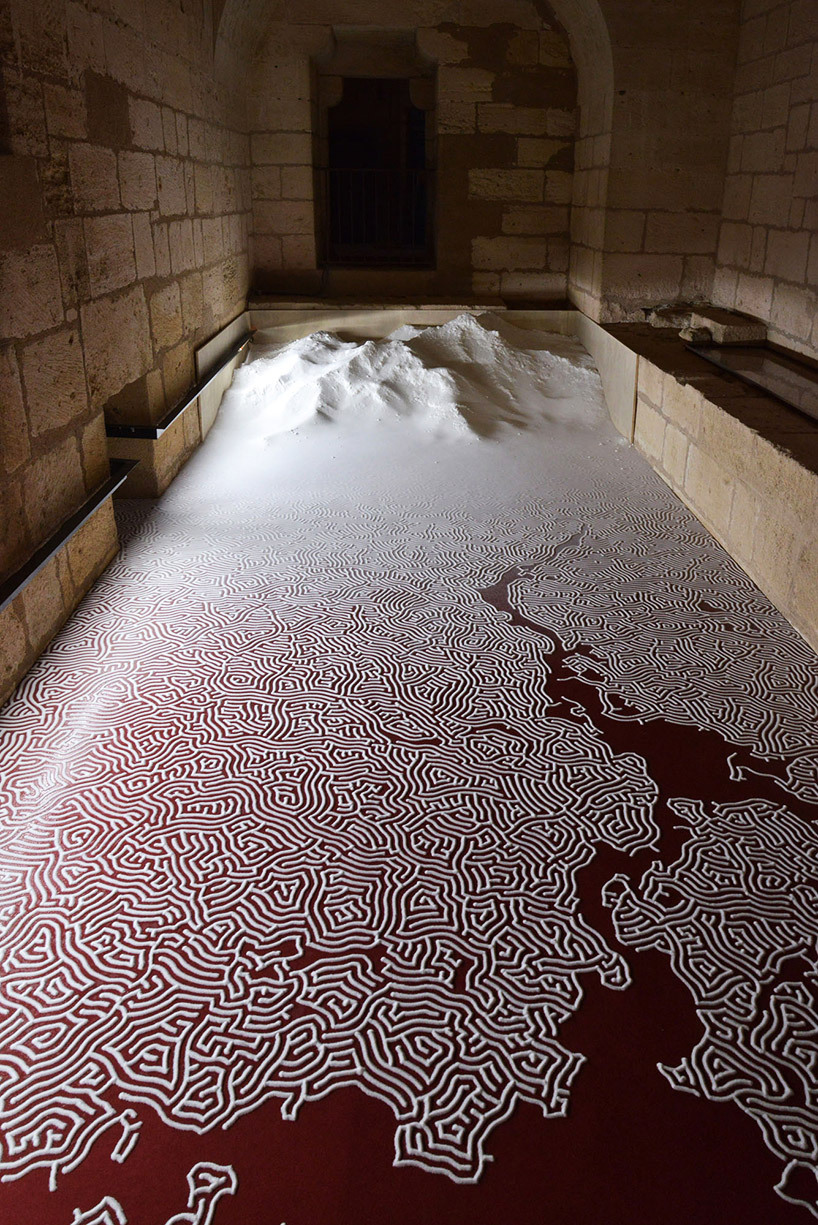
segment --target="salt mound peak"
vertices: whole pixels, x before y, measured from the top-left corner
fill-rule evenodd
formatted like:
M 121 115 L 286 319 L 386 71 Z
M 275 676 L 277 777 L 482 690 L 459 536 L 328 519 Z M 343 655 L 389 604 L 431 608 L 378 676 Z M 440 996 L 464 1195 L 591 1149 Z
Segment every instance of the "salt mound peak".
M 570 428 L 590 428 L 601 416 L 601 385 L 588 356 L 573 338 L 520 328 L 496 314 L 463 314 L 442 325 L 424 328 L 402 327 L 384 340 L 350 341 L 323 330 L 285 345 L 258 347 L 235 375 L 223 407 L 258 440 L 310 425 L 333 423 L 347 428 L 407 424 L 434 439 L 489 437 L 505 429 L 529 429 L 557 423 Z

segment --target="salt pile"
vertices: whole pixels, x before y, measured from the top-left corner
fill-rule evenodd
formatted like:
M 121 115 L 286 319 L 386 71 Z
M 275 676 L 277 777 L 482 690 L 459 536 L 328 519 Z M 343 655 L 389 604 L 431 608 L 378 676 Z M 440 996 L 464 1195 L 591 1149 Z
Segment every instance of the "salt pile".
M 346 341 L 328 332 L 318 332 L 283 346 L 258 346 L 236 374 L 221 411 L 255 443 L 312 424 L 329 423 L 348 428 L 410 423 L 418 433 L 440 441 L 484 437 L 556 424 L 585 430 L 597 425 L 603 412 L 599 379 L 586 352 L 571 338 L 516 327 L 498 316 L 462 314 L 444 325 L 426 328 L 403 327 L 384 340 Z

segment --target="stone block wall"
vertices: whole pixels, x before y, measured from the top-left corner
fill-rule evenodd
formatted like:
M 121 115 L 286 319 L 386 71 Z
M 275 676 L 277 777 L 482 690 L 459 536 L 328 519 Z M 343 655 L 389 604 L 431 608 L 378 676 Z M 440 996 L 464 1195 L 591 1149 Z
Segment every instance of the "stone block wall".
M 707 300 L 711 296 L 728 149 L 739 0 L 679 0 L 671 4 L 648 0 L 601 0 L 611 36 L 614 75 L 608 171 L 597 226 L 602 227 L 601 316 L 608 320 L 642 319 L 641 307 L 676 300 Z M 607 150 L 594 149 L 592 165 L 601 164 Z
M 813 510 L 818 502 L 818 425 L 737 381 L 713 375 L 688 381 L 639 356 L 634 442 L 663 478 L 814 648 L 818 649 L 818 529 Z
M 728 173 L 724 195 L 714 301 L 765 319 L 772 340 L 816 357 L 818 353 L 818 4 L 811 0 L 743 0 Z
M 423 15 L 431 24 L 416 27 L 417 51 L 436 65 L 437 184 L 437 274 L 426 282 L 426 292 L 562 298 L 567 289 L 576 99 L 576 74 L 564 35 L 526 0 L 515 3 L 507 21 L 491 21 L 483 4 L 459 5 L 459 23 L 441 20 L 449 7 L 441 1 L 425 4 Z M 322 9 L 323 22 L 271 25 L 256 52 L 251 77 L 250 125 L 253 172 L 253 249 L 257 286 L 263 292 L 292 288 L 314 293 L 319 286 L 313 175 L 316 89 L 310 61 L 332 47 L 333 32 Z M 400 20 L 394 11 L 378 9 L 377 25 Z M 373 75 L 388 72 L 373 53 Z M 389 274 L 399 293 L 400 274 Z
M 0 522 L 0 579 L 15 571 L 109 475 L 104 416 L 136 424 L 157 420 L 194 382 L 193 349 L 243 308 L 248 284 L 249 151 L 241 92 L 214 78 L 212 12 L 202 0 L 69 1 L 54 5 L 13 0 L 0 7 Z M 106 530 L 85 535 L 90 558 L 81 578 L 64 579 L 71 560 L 48 566 L 30 587 L 39 594 L 39 628 L 21 636 L 6 619 L 0 632 L 32 653 L 42 646 L 47 607 L 51 609 L 51 633 L 82 592 L 88 578 L 110 559 L 115 532 L 109 506 Z M 6 659 L 0 669 L 0 690 L 14 670 Z

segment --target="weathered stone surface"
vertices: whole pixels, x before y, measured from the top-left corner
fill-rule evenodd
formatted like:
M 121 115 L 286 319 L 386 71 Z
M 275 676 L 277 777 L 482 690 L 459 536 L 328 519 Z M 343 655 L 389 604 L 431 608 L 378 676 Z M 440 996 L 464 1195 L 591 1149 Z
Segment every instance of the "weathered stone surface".
M 11 252 L 0 255 L 0 336 L 7 338 L 25 337 L 55 326 L 63 321 L 63 308 L 58 264 L 54 248 L 49 245 L 34 246 L 25 252 Z
M 88 404 L 81 339 L 76 328 L 67 328 L 27 345 L 22 352 L 22 369 L 32 433 L 36 436 L 53 429 L 58 429 L 85 415 Z
M 14 472 L 28 459 L 30 452 L 27 417 L 24 408 L 20 375 L 14 350 L 10 345 L 0 347 L 0 464 L 6 476 Z
M 69 151 L 70 176 L 77 210 L 81 212 L 108 212 L 120 208 L 120 198 L 116 155 L 111 149 L 91 144 L 72 144 Z
M 103 407 L 107 399 L 150 368 L 152 356 L 147 307 L 142 286 L 134 286 L 125 293 L 98 299 L 85 305 L 81 311 L 87 375 L 92 407 Z M 112 337 L 117 339 L 112 345 Z
M 136 269 L 132 223 L 129 214 L 120 213 L 107 216 L 88 218 L 84 224 L 88 269 L 91 293 L 95 296 L 108 293 L 131 284 L 136 278 Z
M 150 301 L 151 326 L 155 348 L 160 350 L 172 347 L 181 339 L 183 331 L 180 290 L 178 283 L 174 282 L 153 294 Z
M 45 241 L 48 237 L 36 160 L 25 156 L 6 155 L 0 157 L 0 217 L 2 221 L 0 228 L 0 249 L 25 251 L 33 245 Z
M 75 437 L 69 436 L 32 460 L 23 472 L 23 492 L 25 512 L 32 539 L 41 544 L 67 516 L 74 512 L 86 497 L 78 444 Z
M 26 586 L 21 594 L 20 601 L 29 643 L 34 652 L 40 652 L 52 638 L 65 619 L 67 612 L 56 559 L 52 558 Z
M 134 151 L 125 151 L 119 154 L 119 169 L 120 189 L 122 204 L 125 209 L 136 211 L 141 210 L 151 210 L 157 206 L 157 192 L 155 158 L 150 153 Z
M 71 575 L 78 592 L 84 593 L 118 551 L 118 538 L 112 503 L 109 498 L 67 543 L 67 555 Z
M 538 170 L 516 168 L 503 170 L 473 170 L 469 172 L 469 193 L 473 198 L 491 200 L 531 202 L 542 202 L 544 194 L 544 173 Z

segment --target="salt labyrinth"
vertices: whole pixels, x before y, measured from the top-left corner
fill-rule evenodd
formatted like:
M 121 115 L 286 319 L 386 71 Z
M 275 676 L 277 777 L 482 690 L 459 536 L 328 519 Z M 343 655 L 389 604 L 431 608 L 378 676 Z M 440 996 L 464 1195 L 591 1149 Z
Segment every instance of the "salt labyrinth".
M 818 1164 L 818 1117 L 808 1044 L 788 1040 L 818 1018 L 809 982 L 773 986 L 785 948 L 815 962 L 818 859 L 806 811 L 818 801 L 818 678 L 813 654 L 610 426 L 597 373 L 575 340 L 517 329 L 501 318 L 463 316 L 444 326 L 359 345 L 321 332 L 281 348 L 260 348 L 237 374 L 207 441 L 158 504 L 126 509 L 126 547 L 0 716 L 2 850 L 0 970 L 0 1168 L 8 1179 L 45 1166 L 56 1181 L 100 1143 L 127 1159 L 148 1106 L 172 1127 L 207 1132 L 275 1098 L 289 1119 L 306 1103 L 350 1084 L 388 1103 L 395 1117 L 394 1160 L 469 1183 L 481 1177 L 492 1131 L 524 1100 L 554 1118 L 566 1113 L 584 1054 L 562 1045 L 560 1027 L 581 1005 L 589 975 L 615 991 L 629 987 L 628 945 L 661 948 L 705 1021 L 705 1037 L 670 1083 L 711 1098 L 728 1096 L 755 1119 L 786 1172 Z M 691 830 L 690 855 L 675 866 L 658 862 L 657 786 L 643 755 L 614 750 L 584 704 L 553 697 L 554 660 L 560 658 L 614 721 L 671 724 L 718 734 L 744 780 L 731 807 L 672 802 Z M 603 848 L 657 858 L 644 882 L 619 874 L 606 891 L 621 942 L 614 948 L 584 915 L 577 876 Z M 653 877 L 688 897 L 682 926 Z M 512 611 L 496 607 L 484 595 L 502 580 Z M 794 1078 L 806 1086 L 802 1098 L 785 1095 Z M 758 778 L 758 799 L 747 799 L 746 779 Z M 768 1065 L 773 1040 L 781 1075 Z

